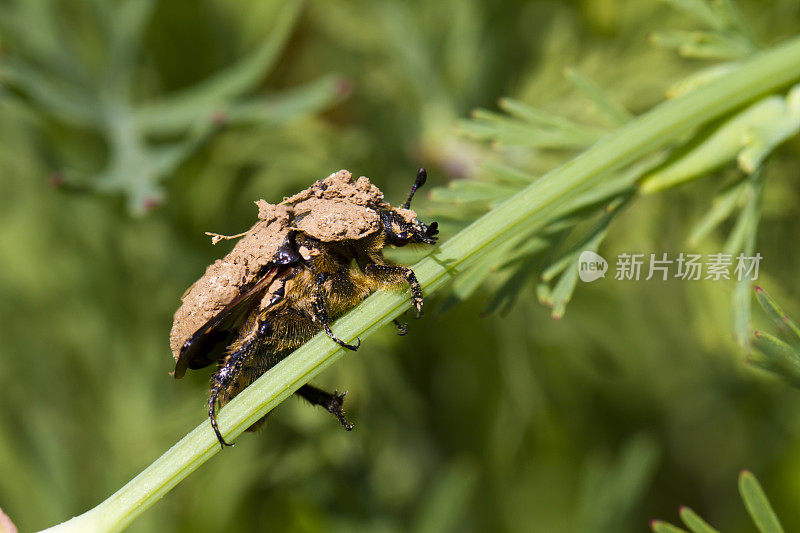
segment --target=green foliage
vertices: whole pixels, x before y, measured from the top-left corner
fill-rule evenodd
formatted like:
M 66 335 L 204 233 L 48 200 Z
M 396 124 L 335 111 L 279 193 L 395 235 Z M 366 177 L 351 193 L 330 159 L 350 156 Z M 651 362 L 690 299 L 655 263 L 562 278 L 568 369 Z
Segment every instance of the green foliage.
M 651 37 L 652 43 L 667 48 L 672 48 L 685 57 L 704 59 L 742 59 L 758 49 L 749 28 L 734 2 L 730 0 L 711 1 L 699 0 L 664 0 L 670 5 L 709 30 L 692 31 L 688 32 L 679 30 L 654 32 Z
M 659 460 L 659 445 L 651 438 L 640 435 L 630 438 L 619 451 L 619 457 L 614 460 L 598 456 L 589 458 L 580 485 L 579 506 L 576 515 L 574 531 L 611 532 L 625 530 L 625 519 L 640 503 L 640 499 L 651 482 Z
M 800 330 L 794 322 L 762 288 L 756 287 L 756 298 L 770 320 L 778 327 L 782 339 L 758 330 L 754 332 L 753 347 L 758 351 L 747 358 L 750 363 L 779 376 L 795 386 L 800 386 Z
M 604 181 L 620 165 L 645 156 L 671 140 L 754 97 L 800 76 L 800 37 L 756 57 L 725 77 L 674 101 L 662 104 L 576 157 L 573 162 L 552 171 L 513 196 L 440 245 L 436 251 L 412 267 L 423 290 L 429 295 L 459 273 L 460 269 L 478 259 L 495 245 L 502 246 L 506 241 L 516 239 L 516 230 L 525 226 L 546 230 L 548 224 L 562 219 L 561 205 L 582 209 L 585 196 L 596 197 L 598 188 L 603 192 L 608 188 Z M 218 441 L 203 423 L 123 488 L 97 507 L 59 527 L 66 532 L 86 528 L 115 528 L 124 526 L 198 466 L 218 452 Z M 220 431 L 227 440 L 237 436 L 343 355 L 344 351 L 322 332 L 277 364 L 231 401 L 219 414 Z M 367 337 L 411 307 L 407 294 L 374 294 L 336 322 L 337 335 L 346 342 Z M 563 262 L 573 266 L 569 279 L 577 277 L 576 259 Z M 590 246 L 597 242 L 594 237 L 583 244 Z M 604 222 L 595 233 L 606 230 Z
M 568 207 L 543 228 L 524 230 L 492 259 L 478 264 L 465 277 L 454 284 L 446 309 L 472 294 L 491 273 L 500 272 L 503 277 L 495 296 L 485 310 L 509 312 L 527 278 L 539 277 L 536 293 L 540 301 L 552 308 L 552 317 L 562 318 L 577 286 L 579 257 L 582 251 L 597 252 L 608 234 L 609 227 L 625 207 L 639 196 L 665 190 L 708 175 L 735 160 L 745 175 L 712 199 L 712 207 L 690 234 L 688 241 L 693 247 L 737 209 L 741 211 L 722 251 L 734 257 L 741 253 L 750 258 L 755 252 L 763 186 L 763 162 L 777 147 L 800 131 L 799 86 L 794 86 L 785 97 L 774 95 L 763 97 L 741 111 L 737 111 L 628 166 L 611 170 L 604 189 L 594 190 L 586 200 Z M 495 155 L 478 176 L 450 183 L 446 189 L 433 190 L 432 199 L 440 204 L 439 212 L 457 224 L 469 219 L 475 209 L 492 208 L 537 178 L 525 164 L 514 166 L 514 161 L 528 163 L 544 150 L 566 151 L 588 147 L 634 118 L 632 114 L 597 84 L 571 67 L 564 76 L 590 103 L 601 125 L 586 125 L 509 98 L 501 99 L 498 104 L 505 115 L 483 110 L 474 111 L 472 120 L 460 123 L 461 133 L 481 141 L 491 141 Z M 731 2 L 669 1 L 670 5 L 713 29 L 709 32 L 654 34 L 652 41 L 659 46 L 678 49 L 684 56 L 709 59 L 743 59 L 758 50 L 738 10 Z M 747 279 L 740 279 L 734 292 L 734 332 L 739 343 L 747 346 L 750 311 Z M 706 68 L 714 75 L 695 74 L 677 83 L 671 93 L 673 97 L 690 92 L 735 69 L 737 64 L 727 63 Z M 516 249 L 510 261 L 506 256 L 511 249 Z M 519 243 L 531 243 L 520 250 Z
M 339 99 L 344 82 L 338 77 L 324 76 L 299 88 L 286 89 L 267 96 L 248 96 L 274 67 L 283 51 L 300 12 L 301 2 L 271 3 L 276 15 L 267 35 L 244 57 L 193 85 L 162 95 L 149 94 L 152 87 L 147 87 L 144 97 L 138 72 L 145 31 L 156 3 L 151 0 L 126 0 L 122 2 L 95 2 L 76 7 L 77 13 L 69 14 L 79 20 L 77 28 L 66 27 L 59 22 L 59 6 L 54 2 L 11 2 L 0 10 L 0 27 L 10 45 L 10 52 L 0 67 L 4 82 L 17 91 L 46 120 L 55 119 L 76 132 L 89 131 L 96 133 L 108 153 L 98 169 L 70 168 L 56 175 L 54 184 L 73 190 L 124 195 L 131 213 L 142 214 L 163 202 L 164 194 L 160 182 L 173 173 L 219 125 L 256 124 L 275 127 L 327 108 Z M 91 44 L 100 52 L 99 56 L 81 57 L 80 50 Z M 75 31 L 79 38 L 65 47 L 61 38 L 69 31 Z
M 285 30 L 272 62 L 250 85 L 218 105 L 241 109 L 234 121 L 208 125 L 217 108 L 195 100 L 201 135 L 153 185 L 164 201 L 142 217 L 130 218 L 128 189 L 97 196 L 113 140 L 104 129 L 81 126 L 39 98 L 38 86 L 4 78 L 0 94 L 0 336 L 0 506 L 23 531 L 40 529 L 92 509 L 201 422 L 197 443 L 209 437 L 203 408 L 208 374 L 200 370 L 175 383 L 166 339 L 179 295 L 227 245 L 210 246 L 203 232 L 238 233 L 252 224 L 254 199 L 278 200 L 339 167 L 370 176 L 394 202 L 403 197 L 418 165 L 428 167 L 431 186 L 452 183 L 414 201 L 423 218 L 442 222 L 445 241 L 561 164 L 586 172 L 609 161 L 574 157 L 595 137 L 602 144 L 663 100 L 700 90 L 752 59 L 752 48 L 768 50 L 800 31 L 796 1 L 739 2 L 750 34 L 747 47 L 732 37 L 736 24 L 718 26 L 651 2 L 332 1 L 289 4 L 256 0 L 155 2 L 142 25 L 123 102 L 135 110 L 149 109 L 154 134 L 139 138 L 149 159 L 160 148 L 186 147 L 197 130 L 177 97 L 245 63 Z M 586 524 L 611 531 L 636 531 L 688 500 L 722 532 L 752 527 L 728 479 L 745 463 L 758 472 L 787 531 L 800 528 L 796 507 L 800 403 L 796 391 L 740 367 L 730 333 L 731 289 L 738 309 L 752 298 L 750 286 L 721 283 L 593 283 L 575 288 L 570 254 L 580 242 L 597 242 L 602 255 L 634 250 L 683 250 L 699 221 L 708 226 L 691 245 L 703 253 L 723 250 L 727 241 L 748 247 L 756 224 L 764 287 L 780 287 L 785 311 L 796 316 L 798 188 L 796 138 L 786 137 L 751 175 L 734 165 L 743 146 L 718 168 L 653 194 L 641 194 L 641 177 L 664 168 L 751 106 L 771 97 L 789 109 L 791 80 L 765 93 L 752 95 L 701 128 L 683 133 L 619 169 L 592 176 L 592 185 L 553 202 L 550 187 L 572 178 L 561 170 L 523 203 L 554 206 L 491 240 L 488 233 L 471 234 L 483 247 L 429 303 L 426 315 L 401 339 L 389 327 L 375 330 L 357 354 L 342 358 L 313 380 L 322 387 L 349 389 L 347 408 L 357 430 L 345 434 L 325 415 L 291 398 L 279 405 L 260 434 L 239 436 L 236 448 L 215 456 L 129 525 L 131 531 L 243 531 L 270 528 L 292 531 L 571 531 Z M 48 67 L 61 56 L 89 70 L 79 94 L 93 95 L 103 83 L 110 43 L 96 13 L 112 13 L 124 40 L 138 19 L 132 11 L 140 2 L 6 1 L 0 13 L 29 12 L 19 25 L 0 15 L 1 71 L 19 62 L 46 74 L 43 87 L 80 74 Z M 691 60 L 647 42 L 653 31 L 699 31 L 722 36 L 695 42 L 729 46 L 723 61 Z M 262 387 L 222 421 L 228 429 L 277 400 Z M 199 455 L 191 444 L 162 464 L 175 470 Z M 555 323 L 536 301 L 539 296 L 570 311 Z M 507 129 L 527 144 L 497 144 L 484 135 Z M 58 45 L 36 55 L 21 44 L 49 41 Z M 769 87 L 776 79 L 754 72 L 747 85 Z M 396 257 L 412 265 L 420 256 L 400 249 Z M 45 177 L 55 172 L 62 189 L 48 189 Z M 365 315 L 348 316 L 355 335 Z M 476 107 L 490 112 L 459 123 Z M 767 131 L 766 140 L 782 138 L 781 127 Z M 307 353 L 290 364 L 296 370 L 308 362 Z M 441 271 L 426 260 L 428 275 Z M 726 6 L 708 1 L 712 13 Z
M 744 470 L 739 477 L 739 490 L 741 497 L 750 516 L 760 533 L 783 533 L 783 529 L 770 503 L 756 477 L 751 472 Z M 688 507 L 682 507 L 680 511 L 681 518 L 691 533 L 714 533 L 718 532 Z M 673 533 L 686 531 L 663 521 L 654 521 L 651 526 L 654 533 Z

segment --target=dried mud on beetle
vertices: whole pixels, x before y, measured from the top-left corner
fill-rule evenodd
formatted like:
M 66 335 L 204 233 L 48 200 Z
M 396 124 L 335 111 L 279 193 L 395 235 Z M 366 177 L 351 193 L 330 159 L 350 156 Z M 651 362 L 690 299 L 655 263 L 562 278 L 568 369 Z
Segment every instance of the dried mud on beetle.
M 296 230 L 324 242 L 357 240 L 381 229 L 377 210 L 392 207 L 383 201 L 383 193 L 364 176 L 354 180 L 348 170 L 340 170 L 276 205 L 260 200 L 255 202 L 258 208 L 258 220 L 241 238 L 227 255 L 208 266 L 204 274 L 182 296 L 182 304 L 176 312 L 170 338 L 170 345 L 175 360 L 179 358 L 181 346 L 210 319 L 232 302 L 245 286 L 254 282 L 264 267 L 269 264 L 291 231 Z M 393 208 L 409 223 L 418 217 L 411 209 Z M 225 236 L 215 236 L 212 242 L 216 242 Z

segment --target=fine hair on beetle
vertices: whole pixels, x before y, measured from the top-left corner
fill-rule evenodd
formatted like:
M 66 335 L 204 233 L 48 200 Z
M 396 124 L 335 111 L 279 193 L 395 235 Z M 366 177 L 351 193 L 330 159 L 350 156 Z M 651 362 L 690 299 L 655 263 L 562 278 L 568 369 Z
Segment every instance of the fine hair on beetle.
M 383 201 L 382 192 L 365 177 L 354 179 L 346 169 L 334 173 L 276 205 L 258 200 L 258 221 L 248 231 L 231 237 L 211 233 L 213 244 L 222 239 L 240 238 L 231 252 L 208 267 L 205 273 L 183 295 L 182 304 L 175 314 L 170 341 L 176 364 L 174 376 L 180 379 L 188 369 L 198 369 L 217 363 L 209 385 L 208 414 L 212 428 L 222 447 L 228 445 L 218 427 L 216 412 L 246 387 L 318 332 L 323 330 L 334 343 L 351 350 L 359 349 L 360 339 L 351 344 L 335 336 L 330 323 L 377 290 L 410 290 L 412 304 L 418 317 L 422 317 L 424 300 L 419 282 L 410 267 L 390 263 L 382 254 L 384 246 L 433 245 L 437 241 L 438 223 L 423 224 L 410 207 L 416 191 L 426 183 L 426 169 L 419 169 L 407 200 L 397 208 Z M 343 413 L 344 392 L 327 392 L 306 383 L 295 394 L 333 414 L 346 430 L 353 429 Z M 264 423 L 266 415 L 247 430 L 254 431 Z M 406 333 L 407 325 L 395 321 L 401 335 Z

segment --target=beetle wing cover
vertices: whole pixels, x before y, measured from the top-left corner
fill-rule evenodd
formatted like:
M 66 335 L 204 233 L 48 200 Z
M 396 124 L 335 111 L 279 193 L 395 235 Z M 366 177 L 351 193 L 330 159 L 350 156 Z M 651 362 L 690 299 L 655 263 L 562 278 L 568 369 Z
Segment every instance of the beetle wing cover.
M 175 378 L 180 378 L 184 375 L 187 368 L 195 369 L 202 368 L 218 360 L 227 345 L 232 341 L 241 325 L 252 308 L 258 306 L 262 295 L 276 277 L 278 269 L 276 267 L 268 271 L 257 284 L 233 299 L 227 306 L 217 313 L 187 339 L 179 350 L 179 354 L 176 359 Z
M 224 309 L 260 276 L 290 232 L 289 225 L 290 221 L 289 210 L 283 206 L 273 206 L 262 200 L 256 203 L 259 208 L 259 221 L 237 243 L 229 254 L 210 265 L 203 276 L 192 285 L 182 298 L 183 303 L 175 313 L 173 326 L 170 337 L 170 344 L 174 358 L 178 360 L 182 346 L 210 320 Z

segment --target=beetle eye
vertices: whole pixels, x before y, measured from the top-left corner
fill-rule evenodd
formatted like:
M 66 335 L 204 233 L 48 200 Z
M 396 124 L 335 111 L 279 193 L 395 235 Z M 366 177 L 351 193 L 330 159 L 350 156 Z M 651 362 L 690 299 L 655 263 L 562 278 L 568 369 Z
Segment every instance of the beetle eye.
M 400 233 L 395 236 L 394 243 L 397 246 L 404 246 L 409 243 L 408 242 L 408 238 L 406 233 Z

